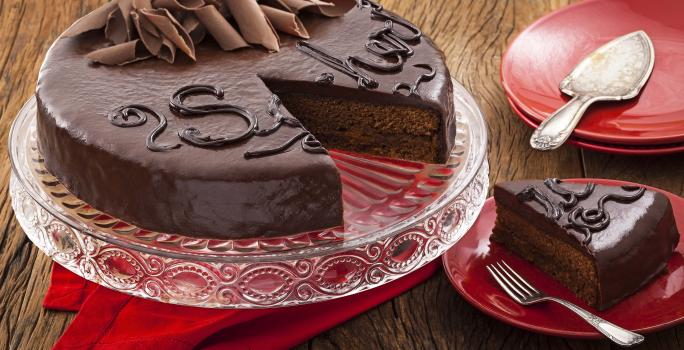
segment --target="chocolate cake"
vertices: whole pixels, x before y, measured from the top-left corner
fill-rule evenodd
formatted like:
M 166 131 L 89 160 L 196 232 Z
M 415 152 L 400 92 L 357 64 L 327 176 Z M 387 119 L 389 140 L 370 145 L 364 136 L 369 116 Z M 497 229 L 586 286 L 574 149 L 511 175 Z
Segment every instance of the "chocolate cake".
M 497 206 L 497 219 L 492 240 L 503 245 L 553 276 L 591 306 L 603 311 L 641 288 L 652 279 L 665 271 L 670 257 L 678 243 L 679 237 L 670 203 L 665 195 L 641 187 L 625 186 L 620 187 L 592 184 L 569 183 L 554 179 L 505 182 L 495 186 L 494 195 Z
M 109 3 L 75 24 L 52 45 L 41 69 L 36 94 L 38 106 L 37 126 L 39 145 L 47 167 L 72 193 L 97 209 L 148 230 L 210 238 L 232 238 L 285 235 L 343 225 L 340 175 L 326 149 L 337 149 L 439 164 L 447 159 L 455 132 L 451 79 L 441 51 L 414 25 L 371 1 L 333 1 L 335 5 L 309 1 L 310 7 L 294 8 L 308 1 L 241 1 L 120 0 Z M 285 31 L 297 34 L 270 38 L 268 30 L 285 25 Z M 249 26 L 269 18 L 265 33 Z M 122 29 L 112 24 L 118 22 L 126 26 Z M 255 15 L 246 20 L 246 12 Z

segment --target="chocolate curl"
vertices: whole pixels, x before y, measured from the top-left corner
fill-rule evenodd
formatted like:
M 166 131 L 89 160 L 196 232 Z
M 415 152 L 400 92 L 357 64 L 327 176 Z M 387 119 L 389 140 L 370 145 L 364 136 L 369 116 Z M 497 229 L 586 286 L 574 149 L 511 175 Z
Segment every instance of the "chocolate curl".
M 96 50 L 89 53 L 86 57 L 95 62 L 108 65 L 123 65 L 147 58 L 151 56 L 146 50 L 140 39 L 135 39 L 137 40 L 130 41 Z
M 185 30 L 189 35 L 194 44 L 198 44 L 203 41 L 204 37 L 206 36 L 206 32 L 205 28 L 201 23 L 198 18 L 194 15 L 187 15 L 183 20 L 181 24 Z
M 144 9 L 151 9 L 152 7 L 152 5 L 151 0 L 133 0 L 133 8 L 137 10 Z
M 343 15 L 356 5 L 356 0 L 332 0 L 329 2 L 318 0 L 281 0 L 297 13 L 303 10 L 305 10 L 323 15 L 329 17 L 338 17 Z
M 219 45 L 224 50 L 233 50 L 235 49 L 249 46 L 248 44 L 238 32 L 223 16 L 216 7 L 209 5 L 195 10 L 195 14 L 198 19 Z
M 270 51 L 279 51 L 279 41 L 276 31 L 268 20 L 255 0 L 228 0 L 227 4 L 231 14 L 238 24 L 241 33 L 246 42 L 254 44 L 260 44 Z
M 193 61 L 196 60 L 195 55 L 195 48 L 190 36 L 183 27 L 171 14 L 167 9 L 162 8 L 158 9 L 143 9 L 139 10 L 141 14 L 145 16 L 159 31 L 162 35 L 164 39 L 166 39 L 190 57 Z
M 290 7 L 281 0 L 262 0 L 258 2 L 260 5 L 264 5 L 292 13 L 294 12 Z
M 196 10 L 208 4 L 205 0 L 154 0 L 152 4 L 154 8 L 166 8 L 172 10 L 180 10 L 189 11 Z
M 118 7 L 117 1 L 113 1 L 103 5 L 78 20 L 67 29 L 63 34 L 66 37 L 72 37 L 83 33 L 89 31 L 103 28 L 107 23 L 107 21 L 111 13 L 115 11 Z
M 273 26 L 273 27 L 279 31 L 303 38 L 308 39 L 309 35 L 303 24 L 295 14 L 271 7 L 263 5 L 259 5 L 264 14 Z
M 142 16 L 137 12 L 132 12 L 131 17 L 142 42 L 149 52 L 154 56 L 156 56 L 170 63 L 173 63 L 175 56 L 175 52 L 176 48 L 174 44 L 167 39 L 162 37 L 159 31 L 146 17 Z
M 117 2 L 118 8 L 109 14 L 105 28 L 105 37 L 114 43 L 119 44 L 131 40 L 131 31 L 130 12 L 132 8 L 132 0 L 120 0 Z

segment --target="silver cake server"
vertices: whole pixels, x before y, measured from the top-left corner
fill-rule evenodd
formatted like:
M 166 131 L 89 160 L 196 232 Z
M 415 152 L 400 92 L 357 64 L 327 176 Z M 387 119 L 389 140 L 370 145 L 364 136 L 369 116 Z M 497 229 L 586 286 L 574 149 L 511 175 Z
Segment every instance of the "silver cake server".
M 531 146 L 538 150 L 552 150 L 558 148 L 567 140 L 589 106 L 593 103 L 599 101 L 618 101 L 636 97 L 650 76 L 654 66 L 654 50 L 652 42 L 646 33 L 642 31 L 637 31 L 632 33 L 619 37 L 600 47 L 582 60 L 569 75 L 562 80 L 559 87 L 562 92 L 573 97 L 570 101 L 542 122 L 534 132 L 530 140 Z

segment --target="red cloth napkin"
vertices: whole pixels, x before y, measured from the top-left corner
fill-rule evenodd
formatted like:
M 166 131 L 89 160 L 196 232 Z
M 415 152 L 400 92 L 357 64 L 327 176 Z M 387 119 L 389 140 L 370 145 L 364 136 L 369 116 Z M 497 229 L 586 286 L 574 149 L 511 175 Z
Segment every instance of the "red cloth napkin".
M 195 348 L 210 349 L 286 349 L 297 345 L 318 334 L 406 291 L 424 281 L 440 268 L 439 259 L 400 279 L 366 292 L 326 302 L 283 308 L 246 310 L 219 310 L 166 304 L 134 297 L 108 289 L 87 281 L 57 264 L 53 264 L 50 286 L 43 304 L 48 310 L 79 311 L 71 324 L 55 345 L 53 349 L 191 349 Z

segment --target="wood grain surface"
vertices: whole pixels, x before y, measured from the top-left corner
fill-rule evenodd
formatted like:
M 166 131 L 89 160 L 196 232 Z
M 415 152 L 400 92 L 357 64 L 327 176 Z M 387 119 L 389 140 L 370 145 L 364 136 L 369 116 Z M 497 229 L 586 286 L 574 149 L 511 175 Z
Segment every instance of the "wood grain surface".
M 444 51 L 452 74 L 468 88 L 479 102 L 488 121 L 490 137 L 489 145 L 492 183 L 511 179 L 555 177 L 595 177 L 623 179 L 652 185 L 684 196 L 684 156 L 638 158 L 586 152 L 567 146 L 553 153 L 534 152 L 527 145 L 531 132 L 510 110 L 499 82 L 499 66 L 502 53 L 515 35 L 539 17 L 572 1 L 564 0 L 440 0 L 429 1 L 385 0 L 384 5 L 419 25 Z M 9 165 L 6 147 L 8 130 L 19 108 L 33 93 L 39 67 L 50 44 L 70 23 L 101 4 L 105 0 L 0 0 L 0 230 L 0 349 L 47 349 L 53 344 L 68 325 L 73 314 L 42 310 L 41 303 L 48 284 L 50 260 L 30 243 L 13 217 L 8 191 Z M 471 306 L 454 291 L 441 271 L 426 283 L 403 295 L 318 336 L 299 346 L 300 349 L 396 349 L 401 348 L 436 349 L 609 349 L 616 348 L 606 341 L 585 341 L 548 337 L 516 329 L 486 316 Z M 684 325 L 648 336 L 641 349 L 684 349 Z

